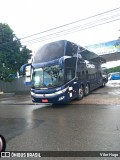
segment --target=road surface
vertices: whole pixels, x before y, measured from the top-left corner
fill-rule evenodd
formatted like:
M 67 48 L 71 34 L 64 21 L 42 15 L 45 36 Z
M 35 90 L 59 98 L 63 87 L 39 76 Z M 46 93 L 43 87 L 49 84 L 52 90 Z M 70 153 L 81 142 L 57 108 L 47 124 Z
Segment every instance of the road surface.
M 22 96 L 16 96 L 4 98 L 0 98 L 0 132 L 5 138 L 7 143 L 6 150 L 9 151 L 112 151 L 120 151 L 120 87 L 113 84 L 108 84 L 105 88 L 101 88 L 95 91 L 80 101 L 73 101 L 66 105 L 54 106 L 50 105 L 40 104 L 35 105 L 31 103 L 30 95 Z M 101 158 L 88 158 L 94 160 L 101 159 Z M 84 160 L 89 159 L 87 158 L 79 158 L 74 159 L 80 159 Z M 103 159 L 114 159 L 104 157 Z M 68 157 L 65 160 L 72 159 Z

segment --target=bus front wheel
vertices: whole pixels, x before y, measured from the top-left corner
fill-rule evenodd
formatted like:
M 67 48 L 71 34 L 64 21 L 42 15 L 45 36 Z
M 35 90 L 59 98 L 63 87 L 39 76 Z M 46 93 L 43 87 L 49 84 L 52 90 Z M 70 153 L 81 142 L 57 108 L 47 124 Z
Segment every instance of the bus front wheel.
M 102 87 L 105 87 L 106 83 L 104 79 L 102 82 Z
M 79 89 L 78 96 L 78 98 L 76 99 L 81 100 L 84 96 L 84 89 L 82 85 L 81 85 Z

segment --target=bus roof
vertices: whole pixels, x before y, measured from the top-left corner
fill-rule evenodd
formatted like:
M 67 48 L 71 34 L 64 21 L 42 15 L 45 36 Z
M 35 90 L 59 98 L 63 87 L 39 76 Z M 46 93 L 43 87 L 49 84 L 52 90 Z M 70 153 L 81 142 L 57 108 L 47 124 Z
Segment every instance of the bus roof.
M 61 41 L 56 41 L 51 43 L 45 44 L 43 47 L 39 48 L 39 49 L 36 53 L 33 60 L 33 63 L 38 63 L 47 62 L 52 60 L 57 59 L 64 56 L 73 56 L 77 54 L 80 54 L 84 60 L 88 60 L 90 61 L 104 63 L 106 62 L 105 59 L 104 59 L 96 54 L 92 52 L 91 52 L 84 48 L 72 42 L 65 40 L 59 40 Z M 79 47 L 79 51 L 78 49 Z

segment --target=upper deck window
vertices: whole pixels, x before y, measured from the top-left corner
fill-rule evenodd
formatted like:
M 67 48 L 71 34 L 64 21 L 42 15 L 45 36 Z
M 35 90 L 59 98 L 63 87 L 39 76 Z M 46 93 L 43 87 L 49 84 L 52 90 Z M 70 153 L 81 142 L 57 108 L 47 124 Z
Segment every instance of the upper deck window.
M 65 41 L 59 41 L 51 43 L 45 45 L 38 50 L 35 55 L 33 61 L 33 63 L 39 63 L 46 62 L 57 59 L 63 56 L 64 56 L 64 47 Z

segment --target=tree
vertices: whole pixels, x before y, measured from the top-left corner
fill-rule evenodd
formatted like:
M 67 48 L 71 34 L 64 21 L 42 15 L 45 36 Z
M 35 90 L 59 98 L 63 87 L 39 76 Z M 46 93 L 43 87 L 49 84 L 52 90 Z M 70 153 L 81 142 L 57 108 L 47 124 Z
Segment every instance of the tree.
M 12 80 L 10 76 L 8 75 L 12 74 L 16 74 L 15 73 L 19 72 L 20 67 L 25 63 L 28 63 L 28 61 L 31 57 L 31 50 L 29 50 L 26 46 L 22 46 L 22 45 L 20 41 L 16 36 L 13 31 L 9 26 L 8 24 L 4 24 L 0 23 L 0 80 L 6 81 L 10 81 Z
M 120 72 L 120 66 L 118 66 L 111 68 L 107 69 L 108 74 L 109 73 L 116 72 Z

